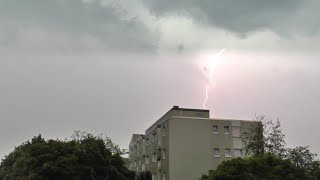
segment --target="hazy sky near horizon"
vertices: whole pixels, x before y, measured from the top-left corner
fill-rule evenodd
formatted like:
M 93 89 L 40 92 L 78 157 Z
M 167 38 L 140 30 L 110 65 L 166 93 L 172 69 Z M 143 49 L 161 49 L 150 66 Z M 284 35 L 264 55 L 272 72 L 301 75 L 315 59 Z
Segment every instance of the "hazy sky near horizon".
M 14 147 L 40 133 L 47 138 L 65 138 L 71 136 L 74 130 L 81 130 L 109 136 L 122 147 L 126 148 L 133 133 L 141 133 L 174 105 L 189 108 L 201 108 L 205 95 L 206 80 L 201 63 L 206 55 L 211 55 L 226 47 L 226 50 L 220 58 L 209 91 L 209 98 L 207 105 L 212 117 L 225 118 L 252 119 L 257 114 L 264 114 L 273 119 L 281 119 L 288 146 L 309 145 L 314 152 L 320 154 L 319 138 L 320 116 L 318 112 L 320 105 L 320 14 L 318 10 L 320 4 L 319 0 L 254 0 L 221 1 L 215 0 L 194 1 L 190 0 L 159 1 L 155 0 L 55 0 L 51 1 L 35 0 L 22 1 L 14 0 L 0 0 L 0 158 L 12 151 Z

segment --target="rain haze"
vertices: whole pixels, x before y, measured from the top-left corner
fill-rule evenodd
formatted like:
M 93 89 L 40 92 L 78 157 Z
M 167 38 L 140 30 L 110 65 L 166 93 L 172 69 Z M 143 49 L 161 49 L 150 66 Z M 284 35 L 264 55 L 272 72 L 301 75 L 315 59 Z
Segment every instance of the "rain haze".
M 211 117 L 224 118 L 247 119 L 252 120 L 256 114 L 263 114 L 273 120 L 280 119 L 288 146 L 309 145 L 313 152 L 320 154 L 319 134 L 320 120 L 319 110 L 320 104 L 320 15 L 319 10 L 320 0 L 283 0 L 255 1 L 243 0 L 231 1 L 205 0 L 201 1 L 183 0 L 168 1 L 142 0 L 133 1 L 127 0 L 56 0 L 52 1 L 34 0 L 23 1 L 13 0 L 0 0 L 0 158 L 8 154 L 16 146 L 40 133 L 47 138 L 69 138 L 75 130 L 105 135 L 109 137 L 123 148 L 127 148 L 132 134 L 141 133 L 174 105 L 187 108 L 202 108 L 207 84 L 206 69 L 201 63 L 225 48 L 215 68 L 208 92 L 206 108 L 210 110 Z

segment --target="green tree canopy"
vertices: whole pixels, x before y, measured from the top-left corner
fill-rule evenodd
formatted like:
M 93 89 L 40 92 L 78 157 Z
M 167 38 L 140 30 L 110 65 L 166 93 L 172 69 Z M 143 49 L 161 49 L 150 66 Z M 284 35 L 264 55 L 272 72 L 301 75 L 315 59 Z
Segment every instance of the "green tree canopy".
M 270 153 L 267 153 L 260 156 L 253 157 L 247 158 L 237 158 L 222 162 L 217 168 L 216 170 L 210 170 L 208 175 L 203 175 L 201 179 L 202 180 L 236 179 L 245 179 L 250 180 L 250 179 L 254 180 L 259 179 L 275 179 L 279 180 L 286 179 L 309 179 L 316 178 L 305 172 L 304 169 L 296 167 L 295 165 L 288 160 L 285 160 Z
M 76 132 L 71 140 L 46 140 L 39 135 L 17 147 L 7 156 L 2 161 L 0 167 L 0 180 L 23 180 L 27 179 L 34 180 L 91 180 L 129 180 L 134 179 L 135 173 L 127 169 L 121 156 L 124 152 L 108 138 L 104 139 L 100 136 L 94 136 L 88 133 Z

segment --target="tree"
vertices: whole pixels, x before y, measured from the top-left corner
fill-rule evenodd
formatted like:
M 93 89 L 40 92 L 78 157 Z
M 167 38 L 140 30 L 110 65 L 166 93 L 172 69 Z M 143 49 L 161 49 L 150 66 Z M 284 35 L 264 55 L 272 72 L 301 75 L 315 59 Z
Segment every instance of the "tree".
M 320 161 L 318 160 L 316 160 L 312 162 L 311 167 L 310 174 L 313 176 L 318 178 L 319 180 L 320 178 Z
M 289 161 L 276 156 L 271 153 L 267 153 L 260 156 L 255 157 L 243 158 L 237 158 L 222 162 L 217 168 L 216 170 L 210 170 L 208 175 L 202 175 L 201 180 L 208 180 L 231 179 L 248 179 L 246 180 L 254 179 L 252 180 L 259 179 L 311 179 L 316 178 L 307 173 L 301 168 L 296 167 Z
M 62 180 L 66 179 L 71 180 L 132 180 L 135 178 L 135 173 L 127 169 L 121 156 L 120 150 L 117 145 L 118 150 L 115 150 L 109 147 L 111 141 L 109 138 L 109 142 L 99 136 L 93 136 L 92 134 L 83 132 L 76 132 L 71 140 L 46 140 L 39 135 L 15 148 L 16 149 L 3 159 L 0 166 L 0 179 L 7 180 L 13 179 L 18 180 L 30 179 L 31 180 Z
M 300 169 L 302 169 L 306 172 L 316 177 L 320 177 L 320 163 L 316 160 L 317 154 L 313 153 L 309 150 L 309 146 L 300 146 L 293 148 L 286 148 L 285 146 L 286 144 L 284 140 L 285 136 L 282 132 L 280 122 L 278 119 L 275 124 L 271 121 L 266 121 L 264 116 L 256 116 L 256 124 L 254 125 L 247 131 L 242 134 L 242 139 L 245 143 L 245 147 L 246 153 L 255 157 L 258 157 L 266 153 L 271 153 L 280 158 L 288 160 L 295 166 Z
M 317 162 L 319 162 L 320 161 L 315 161 L 315 156 L 316 158 L 317 154 L 313 153 L 309 150 L 309 146 L 297 146 L 299 147 L 292 148 L 288 148 L 286 157 L 296 166 L 310 172 L 314 169 Z
M 264 131 L 265 123 L 263 122 L 264 116 L 259 116 L 261 117 L 256 117 L 256 123 L 249 128 L 248 131 L 243 132 L 241 137 L 243 142 L 245 143 L 245 149 L 244 147 L 245 152 L 247 155 L 249 154 L 253 156 L 257 156 L 261 155 L 265 153 L 265 142 Z
M 245 144 L 245 151 L 247 155 L 258 156 L 262 155 L 265 153 L 269 152 L 274 154 L 280 157 L 284 157 L 286 152 L 285 144 L 286 145 L 284 138 L 286 136 L 282 133 L 281 129 L 281 125 L 279 120 L 277 120 L 275 124 L 274 124 L 272 120 L 267 121 L 266 119 L 265 121 L 265 116 L 261 115 L 263 116 L 256 116 L 255 122 L 256 122 L 249 130 L 242 133 L 242 139 Z

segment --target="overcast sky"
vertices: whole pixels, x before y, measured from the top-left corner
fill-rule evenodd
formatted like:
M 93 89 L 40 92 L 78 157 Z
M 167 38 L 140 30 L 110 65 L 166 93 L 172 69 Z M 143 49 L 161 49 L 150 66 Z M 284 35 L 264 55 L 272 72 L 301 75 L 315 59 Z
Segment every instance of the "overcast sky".
M 189 108 L 202 108 L 207 81 L 203 73 L 202 61 L 220 50 L 226 48 L 220 58 L 210 87 L 207 105 L 212 117 L 224 118 L 253 119 L 255 114 L 264 114 L 273 119 L 280 118 L 289 146 L 310 145 L 313 151 L 320 154 L 319 134 L 320 120 L 319 108 L 320 104 L 320 15 L 319 10 L 320 0 L 223 0 L 204 0 L 200 1 L 188 0 L 55 0 L 48 1 L 39 0 L 0 0 L 0 157 L 6 155 L 16 146 L 40 133 L 47 138 L 61 138 L 70 137 L 75 129 L 108 136 L 126 149 L 133 133 L 141 133 L 174 105 Z

